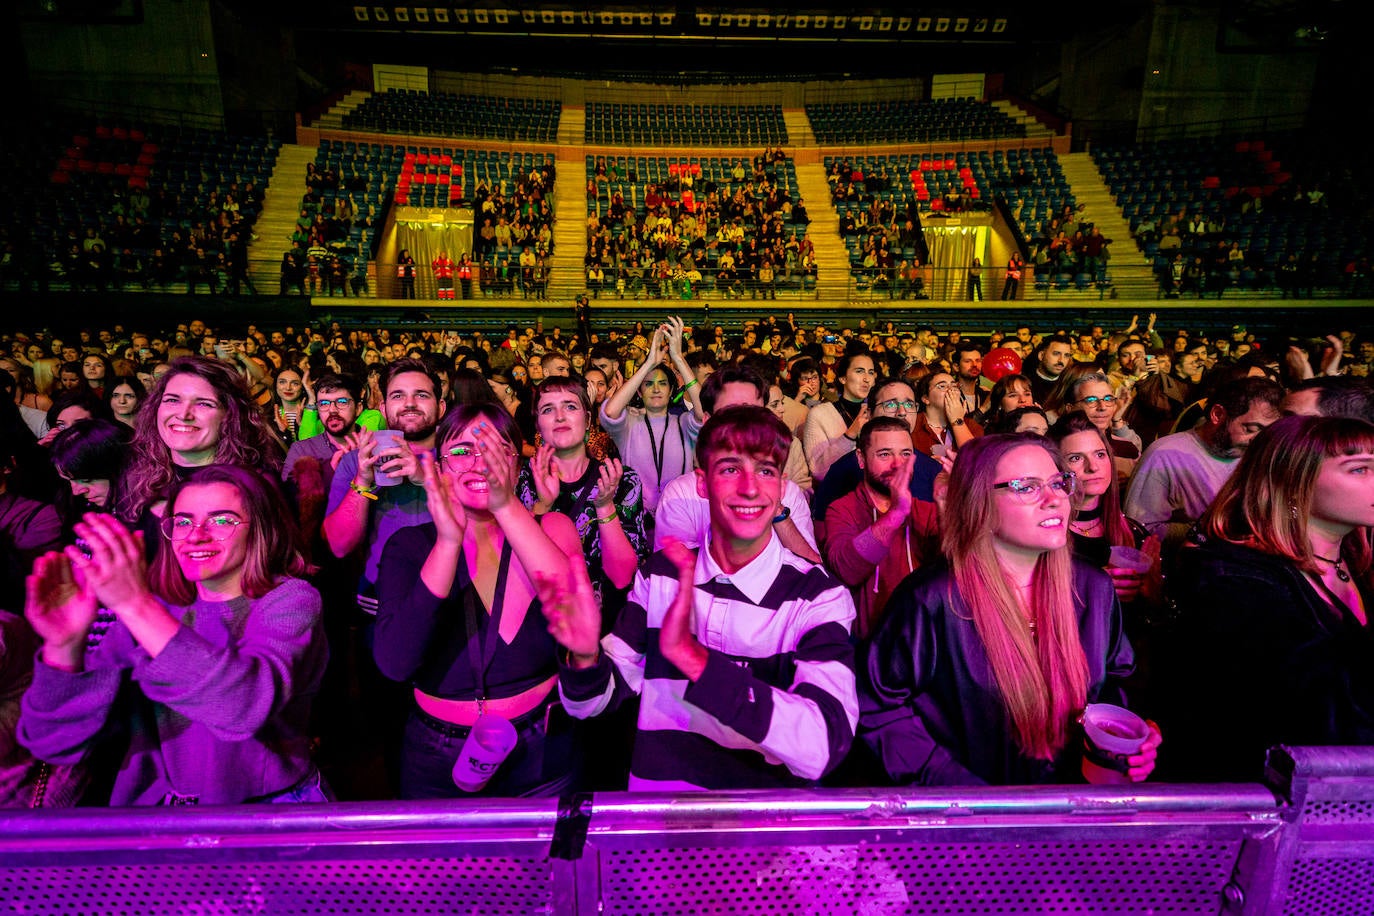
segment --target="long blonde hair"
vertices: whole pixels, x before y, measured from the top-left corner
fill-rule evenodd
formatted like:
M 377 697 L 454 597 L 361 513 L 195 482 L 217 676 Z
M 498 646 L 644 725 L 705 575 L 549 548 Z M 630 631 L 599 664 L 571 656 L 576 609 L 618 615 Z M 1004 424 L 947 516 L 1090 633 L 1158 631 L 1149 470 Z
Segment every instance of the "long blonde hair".
M 1040 436 L 1007 434 L 980 437 L 961 449 L 952 471 L 942 525 L 942 549 L 950 561 L 958 594 L 970 611 L 1000 693 L 1012 721 L 1016 744 L 1026 756 L 1051 761 L 1069 740 L 1071 723 L 1086 702 L 1089 675 L 1087 660 L 1081 644 L 1073 595 L 1071 554 L 1067 545 L 1041 554 L 1032 575 L 1031 606 L 1025 608 L 999 562 L 993 543 L 997 513 L 996 468 L 1002 458 L 1014 449 L 1027 446 L 1043 448 L 1062 471 L 1061 459 L 1052 445 Z M 1035 622 L 1038 639 L 1027 624 L 1027 617 Z

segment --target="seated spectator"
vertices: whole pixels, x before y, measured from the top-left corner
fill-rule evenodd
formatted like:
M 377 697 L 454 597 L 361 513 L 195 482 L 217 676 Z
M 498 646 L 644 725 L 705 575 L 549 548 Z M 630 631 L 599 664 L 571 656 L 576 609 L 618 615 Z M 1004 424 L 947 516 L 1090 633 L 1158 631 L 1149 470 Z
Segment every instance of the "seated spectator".
M 118 710 L 128 709 L 131 740 L 114 784 L 112 805 L 327 801 L 333 798 L 309 756 L 307 725 L 312 697 L 318 688 L 327 659 L 318 593 L 300 577 L 307 572 L 285 504 L 259 474 L 231 466 L 201 469 L 174 487 L 159 532 L 172 544 L 147 571 L 142 544 L 112 516 L 91 514 L 75 528 L 92 555 L 49 553 L 39 560 L 30 578 L 26 616 L 43 643 L 32 686 L 23 698 L 19 740 L 40 759 L 63 766 L 79 763 Z M 87 635 L 101 605 L 118 619 L 94 650 L 86 651 Z M 133 685 L 144 705 L 124 706 L 115 702 L 123 688 Z
M 1182 551 L 1169 589 L 1178 604 L 1179 628 L 1171 651 L 1158 670 L 1167 703 L 1160 716 L 1177 742 L 1170 773 L 1187 780 L 1249 781 L 1262 777 L 1266 749 L 1275 745 L 1374 745 L 1374 682 L 1367 660 L 1372 650 L 1367 616 L 1374 594 L 1370 565 L 1369 533 L 1374 526 L 1374 426 L 1348 418 L 1285 417 L 1257 436 L 1201 521 L 1202 545 Z
M 841 762 L 849 746 L 857 713 L 849 632 L 855 612 L 848 591 L 822 568 L 783 549 L 771 526 L 781 507 L 782 468 L 790 436 L 785 426 L 763 407 L 738 406 L 717 412 L 704 425 L 698 447 L 698 485 L 710 504 L 710 532 L 696 554 L 674 541 L 650 559 L 638 573 L 630 598 L 609 635 L 598 641 L 600 626 L 589 580 L 580 564 L 574 564 L 566 582 L 541 576 L 540 588 L 552 631 L 571 654 L 560 672 L 560 692 L 568 711 L 579 719 L 603 713 L 640 694 L 639 728 L 631 762 L 630 790 L 682 790 L 760 788 L 810 785 Z
M 955 461 L 942 520 L 942 546 L 947 559 L 907 578 L 894 594 L 862 667 L 860 739 L 876 753 L 889 777 L 898 784 L 944 785 L 1064 783 L 1078 778 L 1084 755 L 1075 720 L 1087 702 L 1123 702 L 1119 683 L 1133 668 L 1133 655 L 1122 628 L 1120 607 L 1110 580 L 1102 571 L 1072 557 L 1067 542 L 1076 479 L 1065 471 L 1054 448 L 1042 439 L 1000 435 L 980 438 L 963 448 Z M 1156 730 L 1138 755 L 1130 758 L 1129 779 L 1140 782 L 1152 772 L 1160 733 Z M 1081 768 L 1085 777 L 1097 778 L 1098 768 Z

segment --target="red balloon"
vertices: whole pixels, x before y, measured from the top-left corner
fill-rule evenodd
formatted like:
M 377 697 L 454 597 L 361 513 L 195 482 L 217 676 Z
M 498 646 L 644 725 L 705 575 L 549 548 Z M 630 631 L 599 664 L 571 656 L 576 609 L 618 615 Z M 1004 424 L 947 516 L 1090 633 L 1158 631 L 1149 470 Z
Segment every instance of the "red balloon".
M 1006 376 L 1020 373 L 1022 369 L 1022 360 L 1019 354 L 1010 348 L 1000 347 L 990 351 L 983 360 L 982 367 L 982 375 L 995 383 Z

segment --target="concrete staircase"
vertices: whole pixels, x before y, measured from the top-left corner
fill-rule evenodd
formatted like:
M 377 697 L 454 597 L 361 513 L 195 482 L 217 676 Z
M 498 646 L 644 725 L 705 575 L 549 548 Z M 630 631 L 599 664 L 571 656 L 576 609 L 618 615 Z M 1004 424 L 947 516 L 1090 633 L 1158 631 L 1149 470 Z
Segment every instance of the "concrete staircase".
M 561 114 L 558 137 L 577 138 L 573 144 L 560 144 L 560 157 L 556 162 L 556 178 L 552 204 L 554 213 L 553 234 L 554 249 L 548 264 L 551 270 L 548 287 L 550 298 L 575 297 L 583 288 L 585 275 L 583 266 L 587 248 L 586 228 L 587 202 L 585 191 L 585 158 L 582 141 L 585 130 L 585 109 L 564 107 Z
M 999 100 L 992 103 L 994 108 L 1010 117 L 1025 128 L 1027 138 L 1051 138 L 1055 136 L 1053 131 L 1024 110 L 1007 100 Z
M 1103 235 L 1113 241 L 1109 249 L 1111 254 L 1109 272 L 1113 283 L 1123 294 L 1127 291 L 1148 293 L 1158 286 L 1150 264 L 1145 261 L 1133 239 L 1130 226 L 1118 208 L 1089 153 L 1065 153 L 1058 157 L 1062 170 L 1076 200 L 1082 207 L 1081 220 L 1100 226 Z
M 300 201 L 306 190 L 305 177 L 307 164 L 315 161 L 316 147 L 285 143 L 280 149 L 265 195 L 263 208 L 253 229 L 258 237 L 249 247 L 250 276 L 259 294 L 275 294 L 279 286 L 281 257 L 291 247 L 291 239 L 300 210 Z
M 363 104 L 373 94 L 365 90 L 349 90 L 342 99 L 328 110 L 316 123 L 311 126 L 321 130 L 343 130 L 343 117 L 350 113 Z
M 843 300 L 851 297 L 849 252 L 840 238 L 838 214 L 831 202 L 830 190 L 823 163 L 817 162 L 796 165 L 798 192 L 804 201 L 811 220 L 808 230 L 808 234 L 814 246 L 817 269 L 817 298 L 824 300 Z M 788 127 L 790 136 L 793 126 L 789 120 Z

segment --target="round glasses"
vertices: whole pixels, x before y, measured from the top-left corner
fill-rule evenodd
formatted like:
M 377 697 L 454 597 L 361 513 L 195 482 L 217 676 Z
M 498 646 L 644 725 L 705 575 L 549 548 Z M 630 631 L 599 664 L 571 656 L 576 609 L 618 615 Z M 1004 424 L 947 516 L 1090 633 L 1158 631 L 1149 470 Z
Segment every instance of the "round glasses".
M 994 484 L 992 489 L 1005 489 L 1020 503 L 1029 505 L 1042 501 L 1046 487 L 1055 497 L 1072 498 L 1078 491 L 1078 479 L 1073 472 L 1066 472 L 1043 480 L 1036 477 L 1028 477 L 1018 478 Z
M 456 471 L 466 470 L 474 465 L 477 459 L 481 454 L 480 450 L 473 446 L 461 445 L 455 445 L 439 453 L 446 466 Z M 507 448 L 502 448 L 502 454 L 508 459 L 513 457 L 513 452 Z
M 173 516 L 163 518 L 159 524 L 162 534 L 171 541 L 178 542 L 188 539 L 195 530 L 200 529 L 214 541 L 223 541 L 232 536 L 239 526 L 244 524 L 243 520 L 232 514 L 222 513 L 209 516 L 202 522 L 196 522 L 188 516 Z
M 915 401 L 909 400 L 890 399 L 876 403 L 876 407 L 880 410 L 891 412 L 911 412 L 915 410 L 917 406 Z

